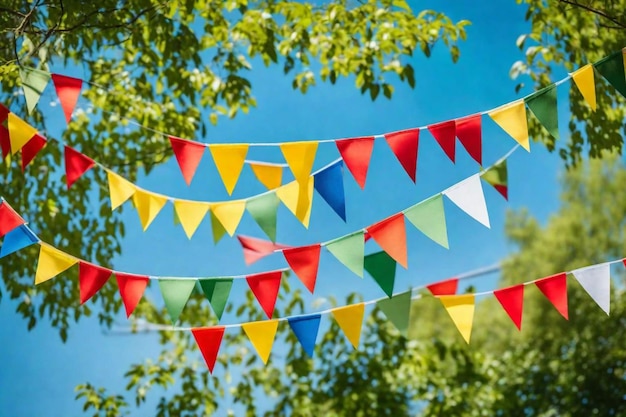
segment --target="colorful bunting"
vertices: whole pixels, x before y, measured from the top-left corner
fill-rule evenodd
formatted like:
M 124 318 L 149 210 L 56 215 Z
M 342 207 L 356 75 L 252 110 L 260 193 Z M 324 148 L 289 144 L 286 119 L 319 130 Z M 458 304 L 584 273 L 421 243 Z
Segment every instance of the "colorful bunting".
M 214 211 L 210 209 L 210 216 L 212 232 L 214 244 L 217 244 L 226 233 L 226 229 L 224 227 L 215 215 Z
M 175 279 L 159 279 L 158 281 L 161 292 L 165 303 L 166 309 L 173 323 L 177 322 L 182 311 L 194 289 L 196 281 L 188 279 Z
M 364 302 L 343 307 L 333 309 L 332 313 L 339 326 L 355 349 L 357 349 L 359 344 L 365 307 Z
M 206 148 L 204 145 L 194 142 L 171 136 L 169 136 L 170 143 L 181 172 L 187 185 L 190 185 Z
M 368 170 L 373 149 L 375 137 L 365 137 L 337 140 L 335 143 L 345 164 L 361 188 L 364 189 Z
M 357 233 L 342 237 L 326 244 L 325 246 L 328 251 L 338 260 L 349 269 L 359 276 L 363 278 L 364 246 L 364 239 L 363 232 L 357 232 Z
M 287 262 L 293 271 L 298 277 L 309 291 L 313 293 L 315 287 L 318 271 L 321 248 L 320 244 L 316 244 L 314 245 L 292 248 L 283 250 L 283 254 Z
M 597 107 L 596 98 L 595 79 L 593 65 L 587 64 L 570 75 L 585 100 L 593 111 L 595 111 Z
M 277 212 L 280 201 L 275 193 L 266 193 L 250 199 L 246 200 L 246 209 L 250 214 L 259 226 L 265 233 L 269 237 L 272 242 L 276 242 Z
M 8 128 L 6 127 L 0 121 L 0 147 L 2 151 L 2 159 L 5 160 L 11 153 L 11 147 L 10 136 Z
M 345 194 L 343 180 L 343 161 L 340 160 L 320 171 L 314 175 L 314 188 L 332 209 L 346 222 Z
M 572 272 L 575 278 L 585 290 L 604 312 L 609 316 L 610 310 L 610 293 L 611 289 L 610 274 L 610 264 L 607 263 L 579 269 Z
M 371 236 L 378 244 L 385 251 L 402 266 L 406 269 L 408 265 L 406 241 L 406 234 L 404 216 L 401 212 L 366 228 Z
M 364 261 L 364 268 L 373 278 L 388 297 L 392 297 L 396 271 L 396 261 L 384 251 L 375 253 L 365 256 Z
M 229 145 L 231 144 L 214 144 L 209 145 L 209 149 L 224 185 L 229 195 L 231 195 L 239 178 L 244 165 L 246 156 L 248 151 L 249 145 L 245 144 Z
M 234 200 L 229 202 L 215 203 L 211 204 L 211 212 L 230 236 L 233 236 L 240 222 L 246 207 L 246 200 Z
M 205 296 L 208 300 L 214 312 L 220 321 L 225 309 L 232 286 L 233 280 L 232 278 L 220 278 L 218 279 L 200 279 L 199 282 L 202 290 Z
M 212 374 L 221 343 L 225 330 L 225 326 L 213 326 L 215 327 L 203 328 L 195 328 L 191 330 L 200 351 L 208 367 L 211 374 Z
M 376 303 L 378 307 L 398 330 L 402 336 L 407 337 L 410 318 L 411 296 L 412 292 L 410 290 L 387 299 L 381 300 Z
M 158 195 L 154 194 L 138 189 L 136 189 L 133 195 L 133 201 L 136 208 L 144 231 L 146 231 L 149 226 L 167 202 L 167 199 Z
M 431 284 L 427 285 L 426 288 L 430 291 L 433 296 L 452 295 L 456 295 L 458 288 L 458 278 L 453 278 Z
M 11 153 L 14 154 L 24 146 L 37 133 L 36 129 L 12 113 L 9 113 L 7 117 L 8 120 L 7 125 L 9 133 L 10 146 L 11 148 Z
M 539 289 L 554 306 L 561 315 L 568 321 L 567 281 L 565 273 L 560 273 L 536 281 L 535 284 Z
M 466 295 L 440 296 L 439 298 L 454 323 L 465 341 L 469 344 L 471 335 L 475 305 L 475 296 L 472 294 L 464 294 Z
M 471 157 L 480 165 L 482 165 L 482 126 L 481 128 L 482 118 L 480 114 L 478 114 L 456 119 L 455 124 L 456 135 L 463 146 Z
M 82 80 L 57 74 L 52 74 L 52 79 L 58 96 L 65 115 L 66 121 L 69 124 L 73 112 L 78 100 L 82 86 Z
M 0 251 L 0 258 L 2 258 L 38 242 L 37 236 L 32 233 L 29 228 L 24 225 L 21 225 L 5 234 Z
M 83 261 L 79 261 L 79 276 L 80 298 L 80 304 L 82 305 L 96 294 L 106 283 L 112 274 L 112 270 L 98 266 Z
M 494 291 L 494 295 L 518 329 L 521 330 L 524 289 L 525 285 L 522 284 L 514 286 Z
M 480 174 L 483 180 L 487 181 L 491 185 L 495 188 L 497 192 L 501 194 L 508 201 L 508 179 L 507 164 L 506 159 L 499 162 L 498 162 L 488 169 Z
M 309 225 L 312 205 L 314 182 L 314 177 L 309 177 L 305 182 L 294 181 L 286 185 L 281 186 L 275 190 L 277 196 L 283 203 L 307 229 Z
M 277 330 L 278 324 L 278 320 L 269 320 L 265 321 L 249 322 L 242 325 L 242 327 L 263 363 L 266 364 L 269 358 Z
M 254 174 L 258 181 L 262 183 L 268 190 L 272 190 L 281 186 L 282 180 L 283 167 L 279 165 L 256 162 L 249 164 Z
M 449 248 L 445 215 L 444 211 L 443 198 L 440 193 L 424 201 L 417 204 L 404 211 L 404 215 L 406 219 L 425 235 L 434 241 L 447 249 Z
M 21 165 L 22 169 L 22 172 L 24 172 L 26 168 L 43 147 L 46 145 L 47 141 L 39 134 L 35 134 L 22 148 L 22 155 L 21 153 L 22 161 Z
M 624 61 L 623 54 L 621 51 L 612 54 L 608 57 L 595 65 L 595 67 L 602 76 L 619 92 L 626 98 L 626 72 L 624 66 Z
M 273 253 L 278 250 L 290 247 L 288 246 L 274 243 L 255 238 L 239 235 L 237 237 L 243 249 L 244 254 L 244 258 L 246 265 L 250 265 L 255 262 Z
M 64 146 L 65 165 L 66 175 L 66 181 L 68 190 L 72 186 L 74 182 L 95 165 L 95 161 L 83 154 L 68 146 Z
M 443 192 L 451 201 L 470 216 L 488 228 L 490 228 L 489 218 L 479 174 L 476 174 L 460 182 Z
M 308 180 L 312 170 L 318 145 L 318 142 L 290 142 L 280 144 L 281 151 L 285 159 L 297 182 L 305 182 Z
M 209 203 L 183 200 L 175 200 L 173 204 L 175 209 L 176 214 L 188 238 L 191 239 L 197 229 L 204 218 L 210 207 Z
M 528 151 L 530 151 L 526 111 L 524 100 L 522 99 L 502 106 L 488 113 L 488 114 L 500 127 L 523 147 Z
M 9 204 L 4 201 L 0 201 L 0 238 L 15 229 L 21 225 L 25 224 L 24 220 Z
M 34 109 L 50 79 L 50 74 L 42 71 L 33 71 L 21 69 L 20 68 L 19 73 L 21 79 L 27 106 L 28 113 L 30 114 Z
M 115 275 L 120 295 L 124 304 L 127 318 L 132 314 L 142 297 L 149 282 L 149 278 L 150 277 L 119 272 L 114 272 Z
M 416 182 L 416 175 L 418 151 L 420 129 L 412 129 L 386 134 L 384 136 L 388 145 L 398 160 L 413 182 Z
M 35 283 L 36 285 L 44 282 L 56 276 L 69 268 L 78 262 L 78 260 L 68 255 L 61 251 L 46 244 L 41 243 L 35 279 Z
M 282 275 L 282 271 L 274 271 L 250 275 L 245 278 L 251 290 L 269 319 L 271 319 L 275 306 L 281 282 Z
M 296 337 L 309 357 L 313 357 L 314 350 L 321 316 L 320 314 L 312 314 L 312 315 L 292 317 L 287 320 Z
M 428 126 L 428 129 L 439 144 L 442 149 L 452 162 L 455 162 L 455 146 L 456 126 L 455 121 L 452 120 L 443 122 Z
M 112 210 L 114 210 L 134 195 L 137 190 L 133 184 L 120 176 L 111 171 L 107 170 L 107 176 Z
M 548 132 L 557 140 L 559 139 L 557 103 L 557 95 L 556 86 L 553 84 L 545 88 L 536 92 L 525 99 L 525 103 L 531 111 Z

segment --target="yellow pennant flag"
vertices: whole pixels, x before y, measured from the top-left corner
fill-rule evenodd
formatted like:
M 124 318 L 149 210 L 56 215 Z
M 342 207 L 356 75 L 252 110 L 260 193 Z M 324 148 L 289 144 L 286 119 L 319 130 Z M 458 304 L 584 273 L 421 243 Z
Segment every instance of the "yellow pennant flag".
M 356 304 L 338 308 L 332 310 L 332 313 L 339 326 L 342 330 L 355 349 L 358 348 L 360 339 L 365 305 L 364 303 Z
M 594 112 L 597 108 L 596 101 L 596 94 L 595 87 L 594 70 L 592 64 L 587 64 L 571 74 L 571 76 L 577 87 L 585 100 L 589 105 Z
M 278 320 L 264 320 L 266 321 L 249 322 L 242 325 L 244 331 L 250 340 L 264 364 L 267 363 L 275 337 L 276 331 L 277 333 Z
M 475 307 L 475 298 L 473 294 L 467 294 L 465 295 L 439 296 L 439 298 L 445 308 L 452 319 L 454 323 L 466 342 L 469 344 L 473 322 L 473 319 Z
M 36 129 L 17 116 L 13 113 L 8 113 L 8 125 L 9 137 L 11 149 L 11 153 L 14 154 L 19 150 L 37 133 Z
M 234 201 L 211 204 L 211 209 L 214 215 L 230 236 L 233 236 L 240 222 L 244 212 L 246 204 L 245 200 L 234 200 Z
M 188 238 L 191 239 L 193 235 L 209 210 L 211 204 L 200 202 L 181 200 L 175 200 L 173 204 L 178 218 Z
M 528 151 L 530 150 L 527 121 L 525 104 L 523 99 L 502 106 L 488 113 L 491 118 L 523 147 Z
M 107 176 L 108 180 L 110 197 L 112 210 L 114 210 L 121 205 L 131 197 L 135 193 L 136 189 L 135 185 L 118 175 L 111 171 L 107 170 Z
M 300 182 L 306 181 L 310 175 L 315 158 L 318 145 L 318 142 L 291 142 L 281 144 L 280 148 L 286 161 L 290 168 L 296 180 Z
M 252 170 L 258 181 L 262 183 L 268 190 L 272 190 L 281 186 L 282 180 L 283 167 L 279 165 L 268 164 L 258 163 L 249 163 Z
M 234 189 L 243 168 L 249 145 L 247 144 L 238 144 L 234 145 L 226 144 L 214 144 L 209 146 L 210 151 L 220 175 L 229 195 L 231 195 Z
M 283 203 L 302 223 L 308 229 L 310 219 L 313 195 L 314 181 L 314 177 L 309 177 L 307 183 L 300 183 L 297 181 L 293 181 L 276 189 L 276 194 Z
M 52 278 L 66 270 L 78 262 L 78 260 L 63 252 L 55 248 L 43 243 L 40 243 L 40 250 L 35 279 L 35 284 L 39 284 Z
M 136 188 L 133 198 L 133 201 L 137 210 L 144 232 L 156 217 L 168 200 L 165 198 Z

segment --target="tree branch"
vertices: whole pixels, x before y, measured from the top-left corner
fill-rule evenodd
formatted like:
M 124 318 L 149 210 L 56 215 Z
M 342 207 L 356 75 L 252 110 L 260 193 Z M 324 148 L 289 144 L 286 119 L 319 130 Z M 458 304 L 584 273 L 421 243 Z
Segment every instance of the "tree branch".
M 602 10 L 594 8 L 588 5 L 582 4 L 575 0 L 559 0 L 559 2 L 566 4 L 586 10 L 603 18 L 608 20 L 616 25 L 617 25 L 617 29 L 626 29 L 626 22 L 622 22 L 615 16 L 613 16 Z

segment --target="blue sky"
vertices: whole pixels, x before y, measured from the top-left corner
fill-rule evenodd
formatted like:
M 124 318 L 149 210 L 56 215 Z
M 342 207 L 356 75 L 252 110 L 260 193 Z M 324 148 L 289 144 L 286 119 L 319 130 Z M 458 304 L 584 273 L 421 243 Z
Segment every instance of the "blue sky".
M 509 68 L 524 55 L 515 46 L 516 37 L 528 31 L 524 8 L 513 2 L 478 1 L 470 2 L 422 1 L 413 10 L 432 8 L 446 13 L 454 20 L 469 19 L 468 40 L 461 44 L 461 59 L 454 65 L 443 45 L 437 45 L 430 60 L 419 56 L 415 59 L 416 89 L 396 83 L 394 100 L 381 99 L 374 103 L 355 89 L 352 80 L 340 80 L 336 86 L 320 85 L 304 96 L 294 90 L 279 68 L 266 69 L 258 62 L 250 76 L 259 107 L 233 120 L 221 120 L 218 126 L 210 129 L 206 140 L 219 143 L 262 142 L 327 139 L 378 134 L 438 122 L 486 110 L 521 97 L 514 92 L 515 82 L 509 78 Z M 71 329 L 68 343 L 62 344 L 57 334 L 42 324 L 29 334 L 24 323 L 14 313 L 17 304 L 5 298 L 1 302 L 0 355 L 5 362 L 0 377 L 0 415 L 23 416 L 35 415 L 64 416 L 81 414 L 79 405 L 73 401 L 75 385 L 88 381 L 120 392 L 124 387 L 123 375 L 129 365 L 157 355 L 159 348 L 153 335 L 103 335 L 96 318 L 86 319 Z M 509 160 L 509 203 L 489 187 L 484 187 L 492 228 L 487 229 L 446 201 L 450 250 L 443 249 L 408 227 L 409 269 L 398 273 L 396 292 L 497 262 L 515 249 L 506 242 L 503 231 L 506 210 L 525 207 L 542 222 L 558 207 L 558 174 L 563 166 L 557 154 L 549 154 L 541 145 L 534 145 L 530 154 L 519 148 Z M 478 167 L 458 144 L 456 166 L 450 162 L 428 133 L 422 132 L 418 162 L 417 185 L 411 182 L 382 140 L 376 143 L 365 190 L 361 190 L 349 174 L 345 175 L 348 220 L 346 224 L 316 195 L 308 231 L 282 206 L 279 212 L 278 241 L 294 245 L 322 242 L 361 228 L 408 207 L 476 172 Z M 116 270 L 158 275 L 199 276 L 246 274 L 284 266 L 284 260 L 278 255 L 246 268 L 237 240 L 227 238 L 213 246 L 209 222 L 205 220 L 190 241 L 180 227 L 173 224 L 172 206 L 166 206 L 146 233 L 142 232 L 136 212 L 128 205 L 123 213 L 127 234 L 122 240 L 123 254 L 111 263 Z M 141 178 L 138 184 L 146 189 L 177 197 L 211 201 L 228 199 L 211 159 L 205 156 L 190 188 L 186 186 L 174 160 L 156 168 L 148 177 Z M 329 306 L 315 301 L 331 295 L 340 300 L 356 289 L 367 300 L 383 295 L 371 278 L 359 279 L 326 253 L 322 255 L 316 294 L 306 299 L 308 312 Z M 483 118 L 484 162 L 488 166 L 516 143 L 489 120 Z M 232 198 L 247 197 L 264 191 L 246 167 Z M 315 168 L 319 168 L 339 156 L 333 144 L 319 147 Z M 263 238 L 260 228 L 246 215 L 238 232 Z M 562 137 L 567 117 L 567 84 L 559 89 Z M 282 163 L 279 149 L 265 149 L 255 157 Z M 231 301 L 243 296 L 245 287 L 241 281 L 233 287 Z M 132 415 L 152 415 L 155 409 L 148 407 Z M 478 286 L 488 290 L 494 283 L 495 277 Z M 45 227 L 30 219 L 36 229 Z M 521 282 L 538 277 L 519 277 Z M 149 294 L 160 303 L 157 292 Z M 368 252 L 377 250 L 371 243 Z

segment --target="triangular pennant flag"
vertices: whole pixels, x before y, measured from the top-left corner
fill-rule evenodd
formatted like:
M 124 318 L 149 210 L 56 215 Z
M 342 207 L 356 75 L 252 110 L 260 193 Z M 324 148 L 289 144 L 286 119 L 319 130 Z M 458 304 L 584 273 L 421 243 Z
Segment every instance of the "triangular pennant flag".
M 291 142 L 279 144 L 281 151 L 285 159 L 297 182 L 305 182 L 309 178 L 314 162 L 318 146 L 318 142 Z
M 227 233 L 226 230 L 214 213 L 212 209 L 210 212 L 210 216 L 212 232 L 214 244 L 217 244 L 226 233 Z
M 566 273 L 559 273 L 536 281 L 535 284 L 539 289 L 554 306 L 561 315 L 568 321 L 568 308 L 567 285 L 567 278 Z
M 388 255 L 385 251 L 382 251 L 365 256 L 364 261 L 364 268 L 372 277 L 386 294 L 388 297 L 392 297 L 396 271 L 396 261 Z
M 595 65 L 595 67 L 606 80 L 619 92 L 626 98 L 626 71 L 624 67 L 624 60 L 622 52 L 616 52 L 601 62 Z
M 111 276 L 113 272 L 112 270 L 98 266 L 83 261 L 79 261 L 79 276 L 80 298 L 80 304 L 82 305 L 96 294 L 101 289 Z
M 265 321 L 249 322 L 241 325 L 244 331 L 260 357 L 264 364 L 267 364 L 278 326 L 278 320 L 269 320 Z
M 0 200 L 0 238 L 25 223 L 24 219 L 7 203 Z
M 320 322 L 321 314 L 313 314 L 311 315 L 288 318 L 288 322 L 292 330 L 306 353 L 309 357 L 313 357 L 314 350 Z
M 211 373 L 213 372 L 216 360 L 223 337 L 225 330 L 225 326 L 213 326 L 215 327 L 203 328 L 194 328 L 191 330 L 200 351 Z
M 225 309 L 232 286 L 233 280 L 232 278 L 219 278 L 217 279 L 200 279 L 199 282 L 203 292 L 210 304 L 214 312 L 220 321 Z
M 78 262 L 77 259 L 55 248 L 45 244 L 39 244 L 41 245 L 35 279 L 35 284 L 40 284 L 56 276 L 69 268 Z
M 456 135 L 461 143 L 468 153 L 478 164 L 482 165 L 482 129 L 481 125 L 482 119 L 480 113 L 455 120 Z
M 167 202 L 167 199 L 158 195 L 147 192 L 136 188 L 133 197 L 133 201 L 135 205 L 144 231 L 146 231 L 149 226 Z
M 64 147 L 65 164 L 67 189 L 69 189 L 76 180 L 95 165 L 95 161 L 83 154 L 68 146 Z
M 315 245 L 291 248 L 283 250 L 283 255 L 293 271 L 298 277 L 309 291 L 313 293 L 315 287 L 318 271 L 321 248 L 321 244 L 313 244 Z
M 492 120 L 496 123 L 508 134 L 514 139 L 523 147 L 528 151 L 530 151 L 526 110 L 523 98 L 516 101 L 500 107 L 488 113 Z
M 238 144 L 234 145 L 226 144 L 215 144 L 209 145 L 209 149 L 213 158 L 218 171 L 226 189 L 229 195 L 231 195 L 236 185 L 244 165 L 249 146 L 248 144 Z
M 452 162 L 455 162 L 455 147 L 456 125 L 454 120 L 442 122 L 428 126 L 428 129 L 439 144 L 442 149 Z
M 25 225 L 21 225 L 7 233 L 4 237 L 0 251 L 0 258 L 4 257 L 38 242 L 39 241 L 36 235 Z
M 361 333 L 364 311 L 364 302 L 343 307 L 336 308 L 331 311 L 340 328 L 341 328 L 348 339 L 355 349 L 358 348 Z
M 337 162 L 320 171 L 314 175 L 314 188 L 332 209 L 346 222 L 345 196 L 343 180 L 343 161 L 337 161 Z
M 431 284 L 430 284 L 425 287 L 430 291 L 433 296 L 450 295 L 456 295 L 458 288 L 458 278 L 453 278 Z
M 0 121 L 0 146 L 2 153 L 2 159 L 5 160 L 7 156 L 11 154 L 11 146 L 9 130 Z
M 597 107 L 596 96 L 594 70 L 592 64 L 587 64 L 570 75 L 585 100 L 593 111 L 595 111 Z
M 50 79 L 50 74 L 46 72 L 20 69 L 19 74 L 21 79 L 27 106 L 28 113 L 30 114 L 36 106 L 39 99 Z
M 470 342 L 471 332 L 473 323 L 473 319 L 475 308 L 475 296 L 472 294 L 464 294 L 466 295 L 440 296 L 439 298 L 454 323 L 468 345 Z
M 7 126 L 9 132 L 9 136 L 11 151 L 13 155 L 22 148 L 37 133 L 36 129 L 18 117 L 13 113 L 9 113 L 7 117 L 8 121 Z
M 368 232 L 378 245 L 402 266 L 406 269 L 408 265 L 406 241 L 406 231 L 403 213 L 398 213 L 367 228 Z
M 345 164 L 361 188 L 364 189 L 373 148 L 375 138 L 373 137 L 364 137 L 338 140 L 335 142 L 338 149 Z
M 381 300 L 376 303 L 378 307 L 398 330 L 402 336 L 407 337 L 409 325 L 410 317 L 411 297 L 412 291 L 408 291 L 387 299 Z
M 173 323 L 177 322 L 179 317 L 194 289 L 196 281 L 189 279 L 158 279 L 159 285 L 165 305 Z
M 449 248 L 445 215 L 442 195 L 438 194 L 430 198 L 411 207 L 404 212 L 406 219 L 425 235 L 445 248 Z
M 274 164 L 269 164 L 256 162 L 254 163 L 249 163 L 250 166 L 254 174 L 258 181 L 262 183 L 268 190 L 272 190 L 281 186 L 282 182 L 283 166 Z
M 233 236 L 240 222 L 246 207 L 246 200 L 234 200 L 232 201 L 211 204 L 211 212 L 230 236 Z
M 536 92 L 524 100 L 528 107 L 538 120 L 555 139 L 559 140 L 557 101 L 557 94 L 556 85 L 552 83 L 552 85 Z
M 314 177 L 310 177 L 304 182 L 292 181 L 291 183 L 281 186 L 275 190 L 276 194 L 283 203 L 307 229 L 309 225 L 312 206 L 312 202 L 314 185 Z
M 271 192 L 246 200 L 246 209 L 250 214 L 259 226 L 265 233 L 273 243 L 276 239 L 277 212 L 280 201 L 275 193 Z
M 576 279 L 590 296 L 607 315 L 610 313 L 610 290 L 611 285 L 610 274 L 610 264 L 602 264 L 580 269 L 571 272 Z
M 7 118 L 9 113 L 11 113 L 9 109 L 7 107 L 0 103 L 0 125 L 2 125 Z
M 141 299 L 149 282 L 149 277 L 119 272 L 114 272 L 118 286 L 119 292 L 125 307 L 127 318 L 131 315 Z
M 22 162 L 21 166 L 22 168 L 22 172 L 24 172 L 26 167 L 46 144 L 47 142 L 41 135 L 35 134 L 22 148 L 22 152 L 21 156 Z
M 210 207 L 208 203 L 184 200 L 175 200 L 173 204 L 175 209 L 175 212 L 188 238 L 191 239 L 193 235 L 204 218 Z
M 251 290 L 269 319 L 271 320 L 281 282 L 282 275 L 282 271 L 274 271 L 250 275 L 245 278 Z
M 479 174 L 476 174 L 460 182 L 443 192 L 451 201 L 470 216 L 485 226 L 490 228 L 489 218 Z
M 360 232 L 342 237 L 330 242 L 325 245 L 326 249 L 338 260 L 349 269 L 360 277 L 363 277 L 364 251 L 364 239 L 363 232 Z
M 482 178 L 495 188 L 504 198 L 508 200 L 508 179 L 507 164 L 506 159 L 504 159 L 480 174 Z
M 518 329 L 521 330 L 522 315 L 523 309 L 524 284 L 514 286 L 494 291 L 494 295 Z
M 191 141 L 171 136 L 169 136 L 170 143 L 181 172 L 187 185 L 191 185 L 190 184 L 201 160 L 206 147 L 204 145 Z
M 419 128 L 386 134 L 385 136 L 386 142 L 398 160 L 413 182 L 416 182 L 416 176 L 419 136 Z
M 107 170 L 107 175 L 111 205 L 112 210 L 114 210 L 134 195 L 137 189 L 133 184 L 120 176 L 112 172 Z
M 242 247 L 244 254 L 244 258 L 246 265 L 250 265 L 255 262 L 265 257 L 274 253 L 274 251 L 290 247 L 286 245 L 278 244 L 260 239 L 239 235 L 237 237 Z
M 72 113 L 77 103 L 82 86 L 82 80 L 57 74 L 52 74 L 52 77 L 55 87 L 58 96 L 65 115 L 66 121 L 68 123 L 70 122 Z

